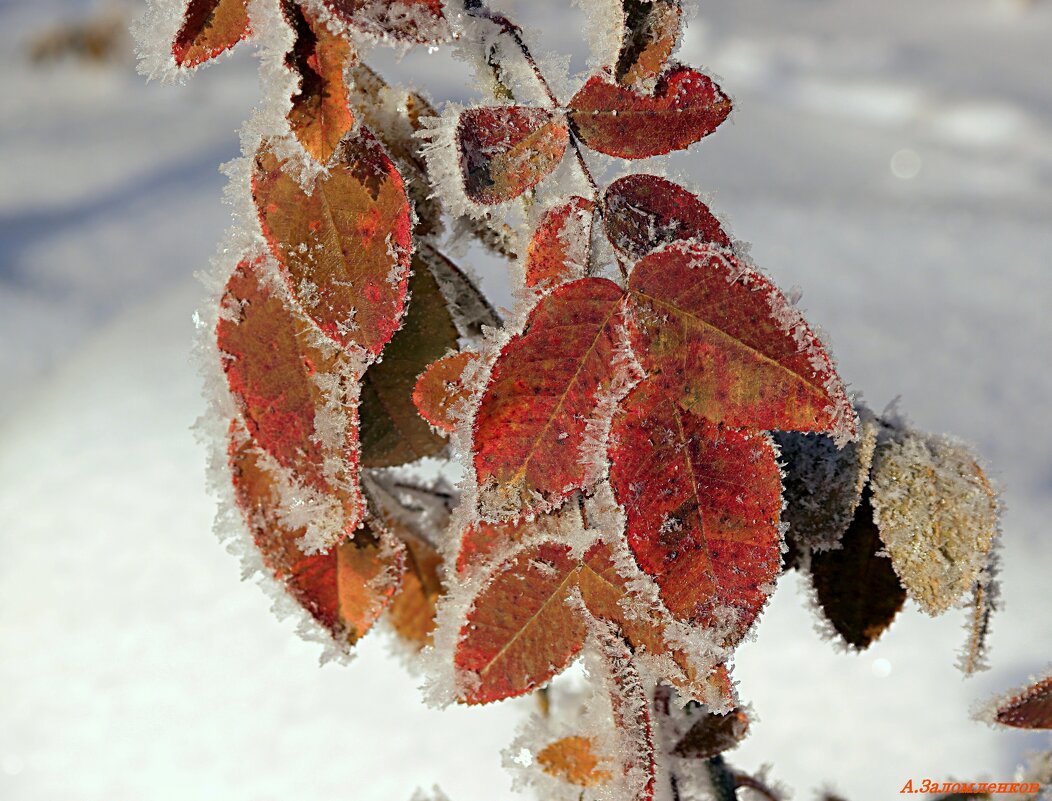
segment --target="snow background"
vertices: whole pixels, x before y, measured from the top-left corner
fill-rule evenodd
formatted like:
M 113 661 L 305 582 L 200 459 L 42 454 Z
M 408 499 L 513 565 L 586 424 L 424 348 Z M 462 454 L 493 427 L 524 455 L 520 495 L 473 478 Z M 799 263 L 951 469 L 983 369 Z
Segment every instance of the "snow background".
M 127 58 L 108 66 L 30 65 L 25 50 L 31 37 L 60 21 L 135 6 L 70 0 L 5 1 L 0 7 L 0 685 L 0 798 L 13 800 L 242 799 L 397 801 L 437 782 L 454 801 L 511 797 L 497 751 L 512 740 L 526 701 L 475 709 L 429 710 L 382 637 L 368 636 L 351 666 L 318 666 L 319 646 L 299 640 L 211 533 L 214 501 L 205 488 L 205 453 L 188 428 L 205 407 L 190 351 L 193 313 L 204 293 L 192 273 L 205 268 L 229 220 L 217 165 L 237 155 L 236 130 L 259 98 L 254 59 L 246 48 L 177 88 L 144 83 Z M 1009 780 L 1026 751 L 1047 745 L 1048 736 L 995 731 L 968 719 L 970 705 L 1043 669 L 1052 655 L 1052 544 L 1045 530 L 1052 508 L 1050 434 L 1052 255 L 1052 4 L 981 0 L 706 0 L 690 29 L 681 58 L 714 71 L 737 100 L 734 121 L 672 164 L 713 196 L 714 208 L 783 287 L 801 286 L 807 316 L 829 334 L 844 377 L 878 409 L 897 396 L 918 426 L 975 442 L 1005 490 L 1004 611 L 993 621 L 991 672 L 964 681 L 953 665 L 964 638 L 961 612 L 933 620 L 908 607 L 881 641 L 863 655 L 841 654 L 819 637 L 795 576 L 787 578 L 737 663 L 736 678 L 760 719 L 732 762 L 750 771 L 764 762 L 803 799 L 828 782 L 853 801 L 892 799 L 907 779 Z M 574 69 L 584 67 L 579 11 L 556 2 L 504 2 L 527 24 L 548 27 L 540 48 L 574 53 Z M 465 99 L 463 69 L 443 54 L 377 62 L 392 76 L 425 76 L 437 96 Z M 553 13 L 574 15 L 552 26 Z

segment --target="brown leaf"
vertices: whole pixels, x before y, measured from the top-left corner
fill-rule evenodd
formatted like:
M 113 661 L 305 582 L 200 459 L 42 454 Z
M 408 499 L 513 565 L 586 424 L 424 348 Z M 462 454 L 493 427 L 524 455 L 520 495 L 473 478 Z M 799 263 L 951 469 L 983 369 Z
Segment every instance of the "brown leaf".
M 1025 729 L 1052 729 L 1052 675 L 1048 675 L 1024 688 L 1014 692 L 1007 698 L 999 703 L 994 714 L 994 720 L 1002 725 Z
M 850 525 L 844 534 L 840 548 L 814 554 L 811 561 L 811 579 L 822 611 L 844 642 L 858 650 L 866 649 L 888 628 L 905 601 L 907 592 L 901 585 L 889 559 L 881 555 L 883 545 L 874 519 L 868 488 L 863 495 Z
M 665 69 L 668 60 L 679 39 L 682 23 L 682 10 L 680 0 L 621 0 L 625 21 L 621 45 L 614 71 L 615 77 L 619 84 L 632 88 L 649 89 Z
M 615 283 L 603 278 L 586 278 L 563 285 L 542 299 L 528 317 L 524 331 L 511 339 L 496 361 L 475 418 L 473 443 L 474 463 L 485 518 L 495 519 L 551 509 L 586 483 L 586 469 L 580 454 L 588 420 L 595 415 L 601 394 L 615 378 L 615 356 L 622 317 L 623 292 Z
M 428 422 L 419 416 L 413 397 L 418 375 L 432 362 L 457 345 L 458 333 L 435 278 L 420 258 L 415 256 L 413 262 L 414 271 L 409 283 L 410 301 L 402 326 L 384 349 L 382 360 L 368 367 L 362 383 L 360 410 L 362 461 L 364 467 L 384 467 L 398 465 L 436 454 L 445 446 L 446 438 L 434 432 Z
M 525 274 L 527 287 L 539 286 L 552 287 L 567 281 L 584 277 L 587 271 L 591 246 L 591 233 L 594 215 L 594 202 L 574 195 L 568 202 L 554 206 L 543 215 L 531 239 L 526 255 Z
M 348 93 L 344 78 L 344 66 L 354 55 L 347 38 L 333 34 L 322 21 L 298 2 L 283 0 L 282 11 L 295 36 L 293 47 L 286 56 L 285 63 L 299 78 L 299 91 L 290 98 L 292 106 L 287 116 L 291 130 L 311 157 L 323 164 L 327 163 L 346 133 L 354 126 L 354 117 L 350 110 Z
M 445 590 L 438 573 L 443 560 L 437 550 L 421 539 L 407 537 L 404 542 L 407 548 L 406 571 L 400 588 L 388 608 L 388 619 L 398 635 L 419 650 L 431 643 L 435 622 L 436 603 Z
M 574 132 L 588 147 L 608 155 L 629 159 L 646 158 L 685 148 L 711 133 L 726 119 L 731 110 L 731 101 L 709 78 L 689 68 L 676 67 L 662 75 L 651 95 L 641 94 L 610 82 L 603 74 L 592 77 L 568 104 L 569 116 Z
M 265 142 L 256 156 L 252 187 L 264 234 L 272 251 L 281 264 L 292 294 L 322 331 L 345 347 L 357 346 L 376 357 L 398 328 L 404 309 L 410 262 L 411 242 L 410 211 L 402 180 L 390 159 L 367 130 L 363 129 L 343 140 L 326 173 L 318 177 L 311 192 L 305 192 L 296 178 L 289 174 Z
M 658 247 L 679 240 L 691 240 L 729 247 L 733 244 L 713 214 L 696 196 L 679 185 L 658 176 L 646 174 L 633 174 L 613 182 L 604 193 L 603 206 L 603 220 L 607 236 L 613 246 L 628 262 L 634 263 Z
M 365 634 L 382 613 L 397 589 L 404 567 L 404 547 L 380 525 L 373 520 L 325 552 L 312 555 L 305 553 L 301 545 L 306 529 L 288 522 L 289 510 L 284 498 L 287 493 L 280 477 L 268 465 L 263 452 L 240 423 L 235 420 L 232 424 L 229 454 L 236 499 L 266 566 L 303 608 L 340 643 L 352 646 Z
M 997 497 L 973 454 L 964 446 L 950 440 L 900 428 L 886 428 L 877 446 L 871 477 L 872 499 L 876 522 L 897 574 L 910 595 L 927 614 L 936 615 L 948 610 L 973 586 L 984 566 L 1000 524 Z
M 471 108 L 462 113 L 456 129 L 456 139 L 461 174 L 466 195 L 474 202 L 485 205 L 501 203 L 513 199 L 538 183 L 556 168 L 562 158 L 568 143 L 568 128 L 562 116 L 541 108 L 517 106 Z
M 177 64 L 182 67 L 195 67 L 211 59 L 235 45 L 250 34 L 247 0 L 188 0 L 181 27 L 172 43 L 172 52 Z
M 672 750 L 676 756 L 693 759 L 708 759 L 735 747 L 748 734 L 749 722 L 748 715 L 738 707 L 723 715 L 704 711 L 688 730 L 678 741 Z
M 413 401 L 420 416 L 438 430 L 448 433 L 452 432 L 460 421 L 456 409 L 471 396 L 462 381 L 463 374 L 468 365 L 476 363 L 479 357 L 476 353 L 466 351 L 448 355 L 433 362 L 419 375 L 413 393 Z

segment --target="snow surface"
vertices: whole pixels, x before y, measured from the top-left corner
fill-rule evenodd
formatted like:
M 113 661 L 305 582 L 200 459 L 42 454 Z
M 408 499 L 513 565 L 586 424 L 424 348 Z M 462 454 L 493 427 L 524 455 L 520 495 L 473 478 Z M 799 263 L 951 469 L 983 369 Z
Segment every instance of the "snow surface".
M 188 358 L 200 289 L 191 274 L 205 267 L 229 219 L 217 165 L 237 154 L 236 130 L 260 97 L 253 58 L 245 47 L 176 88 L 142 83 L 128 58 L 110 66 L 29 65 L 27 39 L 58 21 L 134 3 L 38 0 L 0 3 L 0 376 L 0 798 L 16 800 L 245 799 L 396 801 L 437 783 L 453 801 L 513 797 L 499 757 L 531 704 L 521 701 L 478 709 L 429 710 L 381 637 L 366 637 L 353 664 L 318 667 L 319 646 L 298 639 L 210 533 L 215 500 L 204 491 L 205 454 L 188 429 L 205 404 Z M 883 0 L 709 0 L 691 23 L 682 59 L 716 72 L 737 102 L 733 121 L 672 165 L 706 193 L 737 237 L 753 242 L 752 256 L 785 288 L 800 285 L 807 318 L 830 334 L 842 374 L 877 410 L 897 395 L 917 426 L 973 441 L 1005 489 L 1004 611 L 994 617 L 989 672 L 965 681 L 953 666 L 965 635 L 960 611 L 932 620 L 910 605 L 876 646 L 861 655 L 841 653 L 820 638 L 795 575 L 783 581 L 752 642 L 741 648 L 735 677 L 760 719 L 731 761 L 748 771 L 772 761 L 772 775 L 807 798 L 828 782 L 853 801 L 892 799 L 907 779 L 1009 780 L 1026 750 L 1048 745 L 1048 735 L 990 730 L 967 716 L 974 702 L 1046 668 L 1052 642 L 1052 545 L 1045 530 L 1052 511 L 1052 458 L 1047 411 L 1052 365 L 1052 84 L 1048 80 L 1052 4 L 981 0 Z M 574 69 L 585 67 L 581 19 L 550 24 L 566 3 L 503 2 L 529 29 L 549 31 L 538 50 L 572 52 Z M 442 54 L 372 59 L 395 78 L 423 75 L 436 96 L 469 101 L 459 88 L 466 68 Z M 475 260 L 501 303 L 512 303 L 493 263 Z

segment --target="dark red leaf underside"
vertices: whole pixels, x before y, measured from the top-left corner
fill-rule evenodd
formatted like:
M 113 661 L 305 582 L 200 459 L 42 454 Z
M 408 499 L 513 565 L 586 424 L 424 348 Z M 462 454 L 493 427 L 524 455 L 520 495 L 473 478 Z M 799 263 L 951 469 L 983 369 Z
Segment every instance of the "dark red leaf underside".
M 1031 685 L 999 706 L 995 714 L 995 720 L 1003 725 L 1027 729 L 1052 729 L 1052 675 Z
M 825 616 L 847 644 L 859 650 L 865 649 L 887 629 L 905 602 L 907 593 L 900 582 L 889 558 L 880 555 L 884 549 L 879 530 L 873 520 L 873 510 L 867 489 L 856 510 L 854 519 L 844 534 L 840 548 L 813 554 L 810 571 L 819 604 Z
M 553 286 L 585 276 L 588 265 L 593 217 L 594 203 L 584 198 L 574 196 L 567 202 L 551 208 L 543 215 L 528 246 L 525 269 L 526 286 Z
M 308 321 L 286 307 L 283 301 L 269 286 L 262 261 L 240 263 L 227 283 L 216 333 L 226 376 L 247 428 L 257 443 L 303 484 L 325 494 L 338 497 L 344 509 L 346 530 L 351 532 L 361 519 L 362 505 L 357 482 L 357 416 L 356 412 L 358 371 L 339 347 L 314 334 Z M 323 445 L 315 426 L 316 414 L 325 407 L 341 410 L 347 422 L 340 436 Z
M 283 13 L 295 36 L 293 48 L 286 56 L 286 64 L 299 78 L 299 91 L 290 98 L 292 106 L 287 117 L 291 129 L 310 156 L 323 164 L 328 162 L 342 138 L 353 127 L 354 117 L 350 109 L 348 93 L 343 74 L 345 63 L 353 56 L 350 44 L 345 38 L 332 34 L 325 24 L 295 1 L 285 0 L 282 4 Z
M 324 553 L 307 555 L 298 544 L 305 530 L 287 525 L 283 520 L 281 479 L 267 468 L 260 449 L 238 421 L 232 422 L 229 454 L 236 499 L 266 566 L 303 608 L 339 642 L 352 646 L 373 625 L 393 596 L 404 568 L 404 547 L 380 526 L 373 524 L 360 529 Z
M 628 262 L 634 263 L 658 247 L 679 240 L 705 242 L 729 248 L 732 242 L 708 207 L 693 194 L 679 185 L 655 175 L 637 174 L 627 176 L 611 184 L 605 192 L 603 203 L 603 220 L 607 236 L 614 247 Z
M 562 158 L 568 143 L 568 129 L 564 117 L 542 108 L 511 106 L 471 108 L 462 114 L 457 126 L 456 137 L 460 166 L 465 192 L 472 201 L 481 204 L 497 204 L 513 199 L 537 184 L 553 170 Z
M 656 385 L 644 381 L 622 402 L 622 412 L 615 417 L 611 432 L 611 485 L 627 516 L 627 539 L 640 568 L 657 581 L 663 601 L 674 616 L 694 624 L 726 629 L 724 640 L 732 645 L 741 639 L 766 601 L 780 567 L 780 535 L 777 524 L 781 501 L 780 474 L 773 447 L 767 435 L 747 435 L 684 411 Z
M 441 0 L 322 0 L 337 18 L 359 31 L 379 39 L 392 39 L 396 41 L 423 44 L 440 42 L 449 38 L 450 32 L 443 13 Z
M 189 0 L 184 14 L 183 23 L 172 44 L 172 52 L 177 64 L 183 67 L 194 67 L 213 58 L 248 36 L 250 32 L 247 5 L 247 0 Z
M 657 79 L 665 69 L 667 61 L 678 41 L 680 35 L 682 10 L 680 0 L 621 0 L 625 21 L 622 42 L 614 70 L 615 77 L 621 85 L 633 88 L 643 88 Z
M 320 329 L 343 346 L 358 346 L 376 356 L 398 328 L 405 304 L 410 263 L 411 241 L 410 208 L 401 177 L 377 141 L 364 128 L 343 140 L 326 174 L 318 177 L 311 193 L 305 192 L 296 178 L 285 171 L 283 165 L 265 143 L 257 154 L 251 185 L 265 237 L 282 268 L 292 294 Z
M 820 341 L 776 287 L 727 251 L 708 245 L 676 243 L 653 252 L 638 263 L 629 278 L 633 343 L 646 372 L 657 379 L 684 408 L 712 422 L 736 428 L 774 430 L 824 431 L 842 440 L 854 436 L 855 416 L 832 362 Z
M 524 331 L 506 345 L 497 359 L 475 418 L 473 443 L 474 463 L 486 516 L 492 519 L 552 508 L 574 491 L 584 486 L 586 476 L 581 454 L 587 423 L 595 414 L 602 391 L 610 386 L 615 374 L 615 354 L 623 313 L 623 292 L 614 282 L 599 278 L 586 278 L 563 285 L 542 299 L 529 316 Z
M 683 149 L 711 133 L 726 119 L 731 109 L 731 102 L 709 78 L 689 68 L 677 67 L 665 73 L 659 80 L 652 95 L 645 95 L 617 85 L 600 74 L 591 78 L 569 103 L 569 116 L 575 132 L 588 147 L 608 155 L 629 159 L 645 158 Z

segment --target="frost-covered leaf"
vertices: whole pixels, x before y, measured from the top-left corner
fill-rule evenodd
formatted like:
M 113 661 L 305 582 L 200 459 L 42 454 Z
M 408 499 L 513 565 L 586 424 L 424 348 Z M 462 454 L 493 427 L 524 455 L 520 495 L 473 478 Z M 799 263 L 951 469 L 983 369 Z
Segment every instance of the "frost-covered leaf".
M 683 408 L 719 425 L 766 430 L 825 431 L 841 442 L 855 434 L 855 415 L 825 347 L 794 308 L 770 281 L 738 260 L 733 254 L 710 245 L 677 242 L 653 252 L 636 265 L 628 281 L 633 310 L 631 330 L 637 353 L 647 373 L 658 378 Z
M 691 759 L 708 759 L 735 747 L 748 733 L 749 717 L 742 709 L 736 708 L 724 714 L 715 714 L 704 709 L 695 707 L 694 721 L 690 727 L 678 740 L 672 750 L 676 756 Z
M 712 243 L 724 247 L 731 247 L 731 240 L 707 206 L 692 193 L 680 186 L 659 176 L 647 174 L 633 174 L 617 180 L 606 189 L 603 201 L 603 220 L 607 236 L 613 246 L 630 263 L 637 261 L 658 247 L 679 240 L 689 240 Z
M 356 345 L 375 357 L 398 329 L 405 304 L 411 252 L 411 221 L 409 204 L 401 177 L 379 144 L 366 129 L 360 129 L 343 140 L 325 174 L 319 176 L 310 192 L 305 191 L 295 176 L 285 171 L 284 166 L 265 143 L 256 155 L 252 189 L 266 241 L 281 264 L 292 294 L 321 330 L 344 346 Z
M 774 435 L 785 464 L 784 492 L 786 503 L 782 518 L 791 525 L 787 535 L 799 552 L 826 551 L 838 546 L 842 536 L 852 522 L 870 472 L 879 424 L 871 413 L 863 408 L 859 410 L 860 438 L 839 448 L 827 435 L 785 432 Z
M 676 67 L 663 74 L 651 95 L 639 93 L 611 82 L 602 75 L 593 76 L 569 103 L 569 117 L 575 133 L 588 147 L 608 155 L 629 159 L 647 158 L 686 148 L 714 131 L 727 117 L 731 110 L 731 102 L 709 78 L 689 68 Z
M 400 42 L 424 44 L 441 42 L 449 38 L 449 29 L 443 13 L 441 0 L 323 0 L 325 6 L 340 20 L 360 32 L 381 40 L 390 39 Z
M 412 396 L 414 404 L 420 416 L 438 430 L 449 433 L 454 430 L 459 421 L 456 409 L 470 397 L 470 393 L 463 383 L 462 378 L 466 367 L 478 361 L 478 354 L 468 351 L 448 355 L 430 363 L 418 377 Z
M 330 545 L 357 526 L 364 511 L 357 479 L 357 392 L 360 369 L 340 347 L 314 331 L 307 320 L 288 308 L 268 282 L 264 260 L 245 261 L 237 266 L 227 284 L 215 333 L 227 380 L 249 432 L 257 443 L 307 488 L 337 499 L 345 518 L 313 544 L 314 548 Z
M 623 633 L 634 651 L 669 660 L 676 668 L 666 677 L 689 697 L 710 695 L 713 687 L 707 676 L 699 675 L 692 658 L 668 642 L 666 632 L 669 621 L 628 588 L 628 580 L 618 573 L 608 546 L 599 542 L 587 550 L 582 558 L 574 558 L 568 545 L 547 541 L 525 547 L 496 567 L 472 603 L 461 628 L 454 656 L 465 702 L 476 704 L 524 694 L 543 684 L 565 668 L 581 649 L 590 620 L 608 621 Z M 585 609 L 575 599 L 580 595 Z
M 404 541 L 406 546 L 406 569 L 402 582 L 387 611 L 387 618 L 398 635 L 418 649 L 430 644 L 435 624 L 436 604 L 444 589 L 439 572 L 442 561 L 441 556 L 435 548 L 418 537 L 406 537 Z
M 211 59 L 235 45 L 250 34 L 247 0 L 188 0 L 184 14 L 183 22 L 172 44 L 172 53 L 177 64 L 183 67 L 194 67 Z
M 538 183 L 555 169 L 562 158 L 568 143 L 568 126 L 562 116 L 541 108 L 517 106 L 471 108 L 462 113 L 457 125 L 456 136 L 460 170 L 466 195 L 474 202 L 485 205 L 501 203 L 513 199 Z
M 474 423 L 473 451 L 480 498 L 486 517 L 496 519 L 554 507 L 586 482 L 586 468 L 580 455 L 588 421 L 596 414 L 599 397 L 615 378 L 615 355 L 622 318 L 623 291 L 608 279 L 586 278 L 563 285 L 542 299 L 530 314 L 523 332 L 512 338 L 499 355 L 484 393 Z
M 467 340 L 480 340 L 485 327 L 495 328 L 501 325 L 501 318 L 481 291 L 469 276 L 448 258 L 425 243 L 419 248 L 418 255 L 427 263 L 439 285 L 460 335 Z
M 354 126 L 354 117 L 350 110 L 348 93 L 344 78 L 344 66 L 352 56 L 351 44 L 343 37 L 333 34 L 323 22 L 298 2 L 283 0 L 282 11 L 295 36 L 293 47 L 286 56 L 286 66 L 299 77 L 299 91 L 291 97 L 291 108 L 287 117 L 290 128 L 310 156 L 322 164 L 327 163 L 344 136 Z
M 1006 726 L 1027 729 L 1052 729 L 1052 673 L 1033 682 L 1024 688 L 1012 692 L 1005 698 L 998 702 L 993 712 L 993 721 Z
M 536 754 L 535 759 L 540 768 L 547 774 L 571 784 L 585 788 L 608 783 L 612 778 L 610 771 L 600 766 L 601 761 L 595 750 L 595 744 L 591 738 L 578 735 L 571 735 L 555 741 L 547 745 Z
M 519 554 L 498 568 L 491 580 L 475 599 L 460 632 L 454 655 L 454 663 L 466 688 L 462 699 L 468 703 L 483 703 L 523 694 L 536 688 L 566 667 L 582 647 L 587 627 L 579 611 L 567 603 L 581 568 L 580 561 L 572 558 L 568 547 L 550 543 L 542 543 Z
M 525 266 L 526 287 L 540 286 L 551 287 L 565 282 L 583 277 L 587 270 L 591 245 L 591 231 L 593 222 L 594 202 L 574 195 L 568 202 L 557 205 L 546 211 L 538 224 L 528 247 Z
M 764 434 L 751 435 L 718 425 L 680 408 L 658 385 L 644 381 L 628 395 L 614 419 L 610 436 L 610 482 L 627 518 L 626 537 L 640 569 L 655 579 L 666 607 L 680 619 L 720 630 L 728 644 L 738 643 L 764 605 L 780 569 L 781 536 L 778 527 L 781 492 L 780 474 L 771 440 Z
M 840 548 L 815 553 L 811 559 L 810 571 L 818 602 L 826 618 L 845 643 L 860 651 L 870 646 L 890 625 L 905 601 L 906 594 L 888 558 L 882 554 L 883 546 L 878 529 L 873 520 L 873 511 L 867 489 L 856 509 L 852 522 L 843 534 Z
M 362 383 L 360 408 L 362 463 L 364 467 L 382 467 L 398 465 L 436 454 L 445 446 L 446 438 L 434 432 L 428 422 L 419 415 L 413 398 L 417 377 L 432 362 L 457 345 L 458 333 L 435 278 L 418 256 L 413 258 L 413 274 L 409 281 L 409 305 L 402 326 L 384 349 L 382 359 L 368 368 Z
M 621 45 L 614 71 L 618 83 L 633 88 L 649 88 L 665 69 L 668 60 L 680 37 L 682 10 L 680 0 L 621 0 L 625 21 Z
M 973 454 L 964 446 L 950 440 L 900 428 L 886 428 L 877 445 L 871 477 L 874 517 L 894 567 L 911 598 L 928 614 L 937 615 L 951 607 L 973 586 L 984 566 L 1000 524 L 997 497 Z
M 264 454 L 241 424 L 235 421 L 232 425 L 229 455 L 236 499 L 266 566 L 303 608 L 341 644 L 352 645 L 366 633 L 384 610 L 397 590 L 404 567 L 404 546 L 375 521 L 370 521 L 324 553 L 309 555 L 300 547 L 306 530 L 290 521 L 288 513 L 288 488 L 283 486 L 281 478 L 268 464 Z
M 584 529 L 579 505 L 571 501 L 551 513 L 537 515 L 531 518 L 495 523 L 479 521 L 469 526 L 462 535 L 457 562 L 457 571 L 462 574 L 494 557 L 513 545 L 533 540 L 548 539 L 555 541 L 564 541 Z

